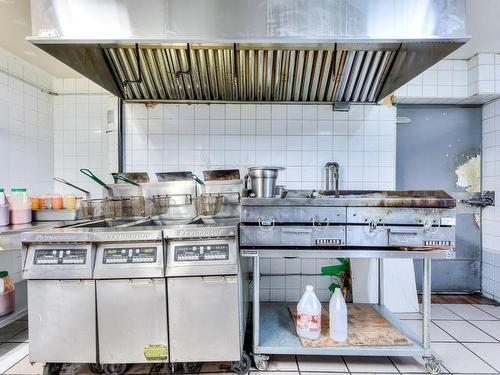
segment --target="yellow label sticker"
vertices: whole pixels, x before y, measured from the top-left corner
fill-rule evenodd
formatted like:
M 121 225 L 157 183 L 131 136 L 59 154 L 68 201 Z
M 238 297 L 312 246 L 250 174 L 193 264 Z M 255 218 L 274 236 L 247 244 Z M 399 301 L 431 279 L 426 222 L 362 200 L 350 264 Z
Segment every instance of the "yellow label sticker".
M 148 344 L 144 346 L 144 355 L 146 359 L 151 361 L 166 360 L 168 359 L 167 346 L 160 344 Z

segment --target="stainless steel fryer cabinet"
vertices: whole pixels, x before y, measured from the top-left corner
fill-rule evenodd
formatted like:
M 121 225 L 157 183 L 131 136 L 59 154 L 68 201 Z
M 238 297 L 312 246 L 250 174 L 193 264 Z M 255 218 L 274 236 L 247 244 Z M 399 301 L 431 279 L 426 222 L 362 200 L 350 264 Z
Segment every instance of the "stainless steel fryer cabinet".
M 176 362 L 231 361 L 239 361 L 241 357 L 240 346 L 241 348 L 240 337 L 238 285 L 236 275 L 220 276 L 184 277 L 176 277 L 168 278 L 168 291 L 169 301 L 175 301 L 169 305 L 170 340 L 173 344 L 170 349 L 171 361 Z
M 106 280 L 97 280 L 99 350 L 100 364 L 163 362 L 167 360 L 167 333 L 165 278 L 154 279 Z
M 142 234 L 152 236 L 152 241 L 138 242 L 105 242 L 97 244 L 96 259 L 94 271 L 97 291 L 97 320 L 99 343 L 99 355 L 100 363 L 105 365 L 105 370 L 114 364 L 121 364 L 120 369 L 125 370 L 126 363 L 151 363 L 168 361 L 168 345 L 167 300 L 164 273 L 164 256 L 162 244 L 159 238 L 160 232 L 131 232 L 130 236 L 136 235 L 140 239 Z
M 28 280 L 28 299 L 29 353 L 31 362 L 62 363 L 97 363 L 96 310 L 96 303 L 95 282 L 92 278 L 92 270 L 94 258 L 94 250 L 91 244 L 45 244 L 39 243 L 23 248 L 27 249 L 23 272 L 23 277 Z

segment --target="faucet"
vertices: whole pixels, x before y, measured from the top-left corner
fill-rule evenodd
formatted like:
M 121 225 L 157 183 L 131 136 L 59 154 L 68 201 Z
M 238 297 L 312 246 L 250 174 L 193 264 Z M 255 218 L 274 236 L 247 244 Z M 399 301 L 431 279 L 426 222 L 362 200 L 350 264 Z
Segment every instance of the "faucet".
M 325 189 L 327 190 L 331 190 L 335 189 L 335 197 L 338 198 L 339 196 L 339 164 L 336 162 L 327 162 L 325 165 Z M 333 185 L 334 182 L 334 187 Z

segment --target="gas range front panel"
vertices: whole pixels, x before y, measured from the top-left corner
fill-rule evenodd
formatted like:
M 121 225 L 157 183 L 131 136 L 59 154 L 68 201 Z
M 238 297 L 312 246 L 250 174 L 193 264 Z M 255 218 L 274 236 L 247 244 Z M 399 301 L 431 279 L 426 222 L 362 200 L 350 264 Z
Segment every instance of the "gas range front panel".
M 23 278 L 28 279 L 91 279 L 94 262 L 95 250 L 91 244 L 65 243 L 49 243 L 45 244 L 38 244 L 28 245 L 27 254 L 23 270 Z
M 164 277 L 164 271 L 163 250 L 162 243 L 158 241 L 149 243 L 132 243 L 128 242 L 120 243 L 102 243 L 97 245 L 96 260 L 94 270 L 94 278 L 99 279 L 130 278 L 139 278 Z
M 229 260 L 229 244 L 223 243 L 224 244 L 202 245 L 179 245 L 174 247 L 174 262 L 193 261 L 206 261 Z
M 166 276 L 189 276 L 237 274 L 237 260 L 236 239 L 200 239 L 198 240 L 188 240 L 184 241 L 176 240 L 167 241 L 167 259 Z

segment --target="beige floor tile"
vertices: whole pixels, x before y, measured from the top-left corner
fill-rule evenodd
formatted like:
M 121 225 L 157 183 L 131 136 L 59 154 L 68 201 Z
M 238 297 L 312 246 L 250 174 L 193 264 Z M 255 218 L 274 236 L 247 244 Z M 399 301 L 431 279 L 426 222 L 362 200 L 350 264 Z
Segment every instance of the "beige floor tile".
M 389 359 L 388 357 L 380 357 L 358 356 L 344 356 L 344 359 L 350 372 L 366 372 L 383 373 L 398 372 L 396 368 Z
M 451 373 L 472 373 L 481 374 L 486 373 L 488 374 L 497 372 L 490 366 L 480 358 L 460 343 L 434 343 L 432 346 L 438 356 L 443 362 L 443 366 Z
M 495 342 L 495 339 L 474 326 L 466 321 L 436 321 L 435 323 L 447 333 L 457 340 L 461 342 Z M 481 321 L 481 323 L 492 323 L 485 321 Z
M 497 318 L 498 319 L 500 319 L 500 306 L 490 305 L 481 305 L 477 304 L 479 305 L 473 305 L 476 307 L 493 316 Z
M 294 372 L 299 370 L 298 369 L 296 361 L 295 356 L 291 355 L 271 355 L 270 358 L 268 371 L 290 371 Z
M 496 320 L 498 321 L 471 321 L 472 324 L 477 327 L 484 331 L 495 338 L 500 341 L 500 320 Z
M 469 349 L 486 362 L 500 373 L 500 343 L 471 343 L 467 344 L 463 344 Z
M 394 363 L 398 370 L 402 373 L 423 374 L 427 373 L 425 367 L 425 361 L 420 357 L 391 357 L 392 362 Z M 442 366 L 442 373 L 447 373 L 448 371 Z
M 431 318 L 434 320 L 440 320 L 444 319 L 449 320 L 462 320 L 462 318 L 443 306 L 439 304 L 432 304 L 431 309 Z M 422 312 L 422 307 L 420 304 L 420 312 Z
M 432 321 L 431 328 L 431 341 L 446 342 L 455 342 L 456 340 L 439 327 Z M 417 337 L 421 338 L 421 332 L 422 320 L 407 320 L 402 323 L 407 325 L 417 336 Z
M 494 320 L 496 318 L 473 305 L 467 304 L 443 304 L 444 307 L 450 310 L 457 315 L 466 320 Z
M 24 343 L 5 343 L 0 345 L 0 374 L 6 371 L 10 368 L 16 364 L 28 355 L 28 344 Z
M 38 362 L 31 364 L 28 355 L 12 367 L 5 372 L 5 374 L 26 375 L 36 375 L 43 374 L 43 364 Z
M 299 369 L 302 373 L 310 371 L 317 372 L 315 371 L 324 372 L 347 372 L 348 370 L 344 362 L 340 356 L 297 356 L 298 363 Z

